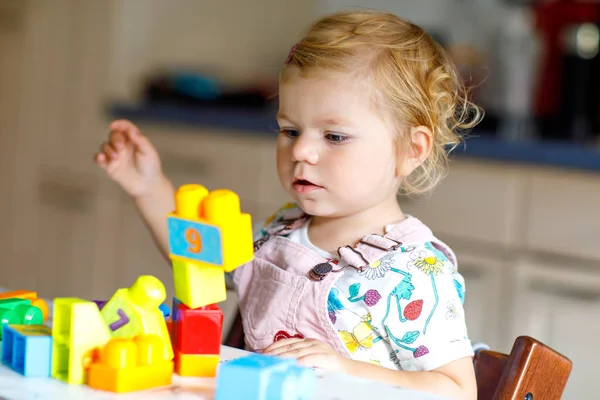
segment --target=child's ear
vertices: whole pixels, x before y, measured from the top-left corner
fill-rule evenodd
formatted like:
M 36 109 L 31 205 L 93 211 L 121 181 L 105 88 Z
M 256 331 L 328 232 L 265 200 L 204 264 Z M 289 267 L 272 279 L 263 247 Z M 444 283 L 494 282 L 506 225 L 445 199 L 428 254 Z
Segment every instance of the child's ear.
M 410 127 L 408 140 L 404 141 L 399 150 L 397 173 L 399 177 L 405 177 L 409 175 L 425 161 L 432 151 L 433 145 L 433 136 L 431 130 L 424 126 Z

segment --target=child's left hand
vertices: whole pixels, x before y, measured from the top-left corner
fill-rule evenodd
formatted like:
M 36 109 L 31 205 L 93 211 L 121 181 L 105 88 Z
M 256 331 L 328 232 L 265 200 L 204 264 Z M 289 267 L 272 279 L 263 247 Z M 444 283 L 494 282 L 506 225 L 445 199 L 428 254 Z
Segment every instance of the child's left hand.
M 300 365 L 338 371 L 345 372 L 351 360 L 340 355 L 336 352 L 327 344 L 316 339 L 305 339 L 292 338 L 288 339 L 283 339 L 276 342 L 267 347 L 262 353 L 266 355 L 296 358 Z

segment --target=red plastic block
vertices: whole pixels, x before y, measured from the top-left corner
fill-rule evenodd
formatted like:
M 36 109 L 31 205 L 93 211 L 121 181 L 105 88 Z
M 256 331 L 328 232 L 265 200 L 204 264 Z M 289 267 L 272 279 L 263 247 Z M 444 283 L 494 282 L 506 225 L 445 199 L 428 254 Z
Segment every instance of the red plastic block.
M 177 307 L 172 324 L 173 334 L 173 348 L 183 354 L 199 354 L 216 355 L 220 354 L 221 339 L 223 322 L 223 314 L 219 307 L 215 304 L 210 305 L 194 309 L 191 309 L 181 302 Z

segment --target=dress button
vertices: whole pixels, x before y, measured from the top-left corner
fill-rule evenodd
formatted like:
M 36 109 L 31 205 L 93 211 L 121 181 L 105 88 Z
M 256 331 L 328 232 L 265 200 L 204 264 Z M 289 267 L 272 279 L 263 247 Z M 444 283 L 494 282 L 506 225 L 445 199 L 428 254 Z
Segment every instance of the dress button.
M 330 263 L 321 263 L 313 267 L 309 272 L 309 278 L 315 281 L 320 281 L 324 279 L 332 270 L 333 269 Z

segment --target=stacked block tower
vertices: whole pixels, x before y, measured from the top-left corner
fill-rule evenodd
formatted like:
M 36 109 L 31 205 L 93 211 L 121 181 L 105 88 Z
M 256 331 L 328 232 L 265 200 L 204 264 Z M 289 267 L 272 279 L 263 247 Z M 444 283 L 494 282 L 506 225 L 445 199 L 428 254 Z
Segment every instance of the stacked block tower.
M 170 257 L 172 261 L 175 293 L 171 318 L 171 333 L 174 356 L 175 371 L 182 376 L 215 376 L 219 361 L 223 319 L 223 313 L 216 304 L 226 300 L 225 274 L 233 271 L 239 266 L 251 260 L 253 256 L 252 225 L 250 214 L 241 212 L 239 195 L 231 191 L 222 189 L 209 192 L 203 185 L 191 184 L 182 186 L 177 191 L 175 197 L 176 210 L 168 216 L 169 244 Z

